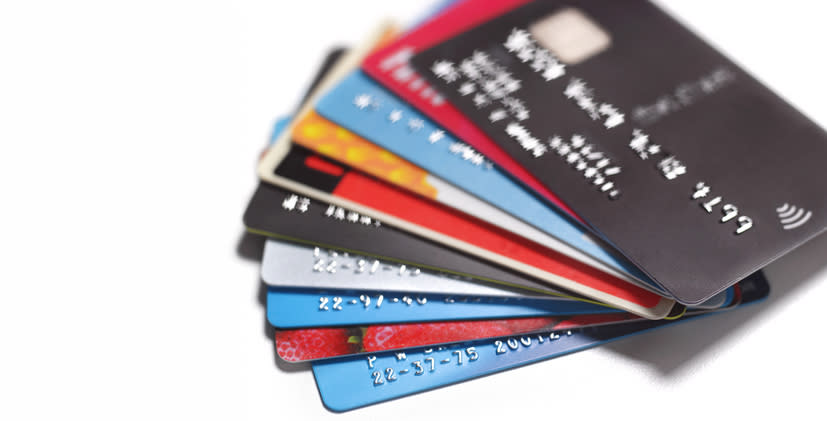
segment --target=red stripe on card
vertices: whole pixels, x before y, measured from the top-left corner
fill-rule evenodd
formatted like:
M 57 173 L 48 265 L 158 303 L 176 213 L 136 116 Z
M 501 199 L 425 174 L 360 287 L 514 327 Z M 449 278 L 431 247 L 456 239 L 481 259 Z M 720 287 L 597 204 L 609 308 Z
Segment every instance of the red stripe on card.
M 554 274 L 630 302 L 649 308 L 656 306 L 661 300 L 660 296 L 613 276 L 607 274 L 562 254 L 468 215 L 437 203 L 422 199 L 384 183 L 367 177 L 354 171 L 349 171 L 341 180 L 332 194 L 353 201 L 426 228 Z
M 345 172 L 344 168 L 324 160 L 317 156 L 311 155 L 305 159 L 304 164 L 308 167 L 327 174 L 338 177 L 342 176 Z

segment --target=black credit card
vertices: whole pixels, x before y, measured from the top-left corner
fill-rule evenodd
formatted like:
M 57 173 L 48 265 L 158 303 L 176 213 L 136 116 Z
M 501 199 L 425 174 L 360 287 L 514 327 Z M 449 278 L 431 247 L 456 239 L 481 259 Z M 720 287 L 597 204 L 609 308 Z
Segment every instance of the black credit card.
M 250 232 L 296 242 L 343 250 L 461 276 L 471 281 L 482 281 L 512 288 L 517 287 L 526 295 L 547 294 L 572 296 L 549 286 L 546 282 L 532 279 L 467 255 L 453 249 L 399 230 L 344 208 L 310 199 L 266 183 L 260 183 L 253 196 L 244 215 L 244 223 Z
M 592 0 L 588 1 L 536 1 L 480 25 L 414 57 L 412 64 L 494 141 L 562 199 L 597 232 L 684 304 L 698 304 L 823 231 L 827 222 L 827 187 L 820 174 L 820 165 L 827 160 L 827 137 L 823 130 L 721 54 L 647 0 Z

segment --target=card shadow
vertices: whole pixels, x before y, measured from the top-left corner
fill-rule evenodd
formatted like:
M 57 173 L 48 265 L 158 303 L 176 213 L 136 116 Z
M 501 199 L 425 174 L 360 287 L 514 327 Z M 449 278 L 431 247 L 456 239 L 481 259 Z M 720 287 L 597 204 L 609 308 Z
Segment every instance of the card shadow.
M 626 358 L 639 361 L 653 367 L 662 377 L 671 377 L 677 374 L 684 365 L 702 356 L 718 343 L 734 336 L 738 330 L 759 322 L 762 317 L 768 317 L 779 304 L 785 302 L 793 291 L 813 281 L 818 273 L 827 267 L 824 257 L 827 253 L 827 235 L 821 235 L 783 257 L 766 268 L 765 273 L 770 285 L 770 294 L 767 300 L 747 307 L 689 322 L 680 324 L 606 345 L 604 349 L 621 355 Z

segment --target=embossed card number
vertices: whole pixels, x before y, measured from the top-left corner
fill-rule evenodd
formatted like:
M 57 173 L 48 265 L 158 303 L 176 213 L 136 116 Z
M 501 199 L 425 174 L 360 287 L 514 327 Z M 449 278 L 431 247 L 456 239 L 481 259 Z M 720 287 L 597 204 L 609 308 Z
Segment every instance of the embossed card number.
M 568 336 L 572 336 L 572 330 L 558 332 L 551 332 L 539 334 L 505 338 L 495 340 L 488 346 L 480 348 L 474 346 L 466 347 L 460 345 L 447 347 L 428 348 L 419 353 L 413 353 L 409 356 L 407 352 L 396 352 L 394 361 L 396 365 L 392 367 L 376 367 L 377 355 L 367 355 L 365 359 L 372 383 L 376 387 L 393 383 L 409 374 L 420 376 L 438 371 L 440 366 L 448 365 L 457 366 L 472 364 L 483 356 L 490 355 L 497 357 L 507 353 L 517 351 L 521 348 L 536 346 Z

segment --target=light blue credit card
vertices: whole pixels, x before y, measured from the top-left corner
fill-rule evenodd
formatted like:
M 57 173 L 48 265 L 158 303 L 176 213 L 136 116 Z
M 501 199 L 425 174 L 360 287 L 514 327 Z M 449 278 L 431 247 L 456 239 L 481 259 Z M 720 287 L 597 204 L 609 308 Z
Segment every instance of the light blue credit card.
M 267 293 L 267 315 L 269 323 L 280 329 L 336 326 L 486 319 L 529 317 L 562 316 L 585 314 L 601 314 L 618 313 L 622 311 L 600 305 L 565 299 L 541 299 L 514 297 L 498 297 L 460 296 L 393 292 L 302 289 L 269 287 Z

